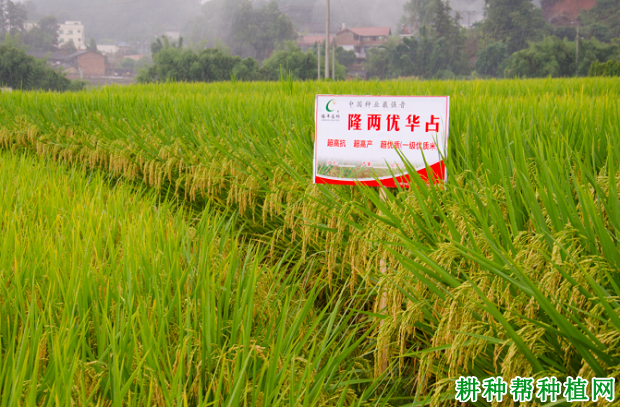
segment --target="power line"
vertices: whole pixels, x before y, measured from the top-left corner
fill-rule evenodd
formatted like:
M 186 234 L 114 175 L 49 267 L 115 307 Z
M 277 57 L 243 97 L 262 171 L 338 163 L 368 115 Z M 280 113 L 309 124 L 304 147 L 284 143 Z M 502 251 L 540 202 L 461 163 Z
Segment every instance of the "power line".
M 471 16 L 476 14 L 477 13 L 474 9 L 474 11 L 470 10 L 467 10 L 463 11 L 459 11 L 465 14 L 467 14 L 468 18 L 468 29 L 472 28 L 471 27 Z

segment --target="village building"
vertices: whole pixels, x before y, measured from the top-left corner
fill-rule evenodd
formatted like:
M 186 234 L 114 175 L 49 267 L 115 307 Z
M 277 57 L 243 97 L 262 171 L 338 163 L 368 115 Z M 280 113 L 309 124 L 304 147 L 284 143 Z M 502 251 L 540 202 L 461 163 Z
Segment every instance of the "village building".
M 38 24 L 36 22 L 32 21 L 26 21 L 24 24 L 24 31 L 27 32 L 33 29 L 33 28 L 38 26 Z
M 325 35 L 308 35 L 304 36 L 300 36 L 298 39 L 298 45 L 304 52 L 312 48 L 317 44 L 323 44 L 325 41 Z M 332 44 L 334 43 L 335 35 L 330 35 L 330 43 Z
M 72 41 L 74 45 L 77 49 L 86 49 L 84 30 L 84 26 L 81 22 L 77 21 L 67 21 L 63 24 L 59 24 L 58 37 L 58 41 L 60 46 Z
M 335 42 L 337 46 L 342 46 L 346 51 L 350 50 L 354 51 L 358 59 L 365 59 L 368 51 L 372 48 L 378 47 L 386 43 L 391 33 L 391 27 L 369 27 L 347 28 L 343 26 L 342 30 L 336 34 Z
M 49 65 L 54 68 L 62 70 L 68 78 L 72 80 L 93 77 L 103 77 L 111 74 L 112 70 L 105 56 L 95 52 L 83 50 L 68 55 L 63 51 L 56 51 L 52 53 L 48 52 L 27 52 L 27 54 L 38 58 L 46 59 Z
M 106 70 L 107 66 L 106 61 L 106 57 L 95 52 L 89 51 L 79 51 L 65 57 L 65 72 L 70 79 L 75 79 L 87 77 L 99 77 L 106 76 Z
M 111 56 L 116 54 L 119 53 L 119 47 L 116 45 L 103 45 L 97 44 L 97 51 L 105 55 Z
M 354 51 L 359 60 L 365 60 L 369 49 L 378 47 L 386 43 L 391 33 L 391 27 L 369 27 L 347 28 L 344 24 L 342 29 L 334 35 L 330 36 L 330 44 L 342 47 L 346 50 Z M 304 52 L 311 48 L 317 43 L 322 45 L 325 41 L 325 35 L 312 35 L 300 36 L 298 40 L 298 45 Z

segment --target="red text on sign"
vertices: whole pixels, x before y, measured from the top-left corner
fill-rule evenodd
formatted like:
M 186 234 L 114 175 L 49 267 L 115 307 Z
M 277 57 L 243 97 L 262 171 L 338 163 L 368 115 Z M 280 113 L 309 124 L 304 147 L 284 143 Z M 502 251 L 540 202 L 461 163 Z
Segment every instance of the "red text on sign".
M 361 114 L 349 114 L 348 126 L 348 130 L 362 130 L 361 123 Z
M 399 115 L 388 115 L 387 120 L 387 131 L 400 131 L 400 129 L 398 125 L 398 120 L 400 120 L 400 119 Z
M 369 114 L 368 117 L 368 130 L 370 130 L 374 129 L 378 132 L 381 128 L 381 115 L 379 114 Z
M 342 139 L 328 139 L 327 144 L 328 147 L 346 147 L 346 140 Z
M 368 148 L 373 145 L 372 140 L 354 140 L 354 148 Z
M 413 132 L 416 127 L 420 127 L 420 116 L 414 115 L 409 115 L 407 118 L 408 123 L 406 126 L 406 127 L 410 127 L 412 132 Z
M 426 124 L 426 132 L 432 131 L 433 132 L 439 132 L 439 117 L 437 117 L 433 115 L 431 115 L 431 120 L 430 124 L 428 121 Z
M 398 149 L 407 148 L 411 150 L 435 150 L 438 148 L 434 142 L 415 142 L 415 141 L 404 143 L 404 144 L 400 141 L 392 141 L 382 140 L 380 147 L 382 149 Z

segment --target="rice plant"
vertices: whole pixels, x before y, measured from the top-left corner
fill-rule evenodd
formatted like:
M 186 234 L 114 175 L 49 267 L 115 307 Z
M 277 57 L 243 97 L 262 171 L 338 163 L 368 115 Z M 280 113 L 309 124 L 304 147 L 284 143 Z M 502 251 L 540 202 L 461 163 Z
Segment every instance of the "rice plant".
M 619 376 L 618 332 L 619 198 L 620 82 L 608 78 L 588 78 L 564 80 L 537 80 L 414 82 L 276 83 L 168 84 L 117 88 L 63 95 L 21 92 L 3 96 L 0 117 L 0 145 L 15 151 L 32 151 L 51 160 L 98 168 L 127 180 L 140 181 L 167 196 L 175 194 L 189 213 L 201 213 L 206 207 L 219 219 L 234 219 L 234 241 L 249 242 L 251 257 L 293 287 L 302 287 L 336 319 L 365 317 L 366 325 L 382 320 L 367 337 L 364 330 L 343 328 L 342 337 L 360 344 L 356 352 L 363 356 L 365 374 L 381 377 L 384 368 L 370 358 L 386 348 L 391 362 L 386 379 L 403 382 L 390 402 L 445 405 L 453 395 L 454 378 L 463 375 L 514 377 L 518 376 Z M 445 187 L 429 186 L 414 176 L 415 188 L 380 193 L 370 188 L 311 185 L 314 94 L 451 95 L 451 116 L 448 164 L 449 180 Z M 332 299 L 355 300 L 356 317 Z M 243 284 L 245 274 L 240 271 L 233 284 Z M 387 298 L 387 308 L 381 309 L 379 298 Z
M 265 248 L 240 240 L 234 221 L 212 214 L 208 208 L 194 219 L 184 209 L 139 188 L 75 166 L 71 168 L 35 158 L 4 152 L 0 154 L 0 231 L 0 406 L 30 405 L 167 406 L 253 406 L 384 405 L 376 393 L 378 384 L 369 374 L 366 339 L 372 333 L 373 321 L 348 310 L 364 306 L 368 298 L 340 293 L 318 306 L 321 284 L 303 285 L 296 282 L 307 280 L 306 269 L 292 264 L 286 252 L 275 265 L 265 263 Z

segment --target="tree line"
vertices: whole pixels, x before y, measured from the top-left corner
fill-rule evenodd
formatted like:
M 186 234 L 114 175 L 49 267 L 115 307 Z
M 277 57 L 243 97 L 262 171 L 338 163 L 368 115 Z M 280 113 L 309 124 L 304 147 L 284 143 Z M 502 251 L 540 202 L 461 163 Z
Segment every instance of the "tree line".
M 317 49 L 316 44 L 314 48 L 304 53 L 294 42 L 290 41 L 281 43 L 261 65 L 252 57 L 242 58 L 231 54 L 230 50 L 224 47 L 210 48 L 197 51 L 190 48 L 184 48 L 182 39 L 178 42 L 169 42 L 165 37 L 155 41 L 151 46 L 154 64 L 150 67 L 141 71 L 137 79 L 141 83 L 174 81 L 195 82 L 209 82 L 233 80 L 250 81 L 272 81 L 279 80 L 282 74 L 289 75 L 295 80 L 312 80 L 318 78 L 318 52 L 324 52 Z M 339 47 L 336 52 L 335 79 L 344 81 L 348 71 L 344 64 L 350 64 L 352 58 L 351 53 Z
M 84 82 L 78 81 L 71 81 L 60 71 L 49 67 L 44 59 L 38 59 L 32 56 L 27 55 L 24 51 L 8 41 L 0 46 L 0 86 L 24 90 L 72 91 L 80 90 L 84 88 Z
M 380 47 L 369 50 L 363 65 L 369 76 L 382 79 L 406 77 L 429 78 L 512 77 L 562 77 L 593 74 L 603 68 L 590 69 L 595 62 L 602 66 L 609 61 L 620 60 L 620 0 L 598 0 L 595 7 L 579 16 L 580 39 L 576 39 L 577 26 L 555 27 L 544 21 L 541 10 L 530 0 L 486 0 L 485 19 L 468 29 L 458 24 L 462 16 L 452 10 L 447 0 L 407 0 L 400 23 L 404 33 L 411 33 L 403 38 L 393 37 Z M 164 36 L 152 43 L 153 65 L 142 70 L 137 79 L 141 82 L 171 81 L 278 80 L 284 71 L 299 80 L 316 79 L 318 71 L 317 47 L 303 53 L 294 43 L 297 36 L 291 19 L 281 12 L 274 1 L 256 8 L 249 0 L 211 0 L 202 5 L 202 13 L 189 25 L 189 47 L 182 42 L 170 43 Z M 0 27 L 6 38 L 19 48 L 37 51 L 58 50 L 58 23 L 53 16 L 42 17 L 32 29 L 24 30 L 28 13 L 24 5 L 10 0 L 0 0 Z M 351 64 L 358 61 L 353 52 L 338 47 L 335 79 L 344 79 Z
M 604 63 L 611 60 L 620 60 L 620 0 L 598 0 L 596 6 L 588 11 L 582 11 L 575 25 L 555 27 L 544 20 L 541 9 L 535 6 L 531 0 L 486 0 L 485 19 L 470 29 L 459 26 L 460 14 L 452 11 L 447 0 L 409 0 L 404 7 L 404 15 L 400 23 L 415 35 L 401 41 L 393 40 L 378 48 L 370 50 L 366 68 L 371 76 L 381 78 L 394 78 L 411 76 L 423 78 L 475 77 L 564 77 L 588 75 L 593 62 Z M 581 31 L 577 40 L 577 23 Z M 556 0 L 543 0 L 551 3 Z
M 485 19 L 468 29 L 458 24 L 462 16 L 452 10 L 447 0 L 409 0 L 405 5 L 400 23 L 407 36 L 390 38 L 384 45 L 369 50 L 363 65 L 369 77 L 384 79 L 405 77 L 432 78 L 587 76 L 593 62 L 605 63 L 609 60 L 620 59 L 620 19 L 620 0 L 599 0 L 594 8 L 580 15 L 579 55 L 576 43 L 576 26 L 556 27 L 546 22 L 540 9 L 530 0 L 486 0 Z M 162 80 L 207 81 L 235 78 L 243 80 L 277 80 L 281 69 L 290 70 L 296 79 L 313 79 L 317 77 L 317 65 L 316 48 L 305 53 L 290 44 L 295 38 L 292 22 L 272 3 L 256 8 L 247 0 L 211 0 L 203 5 L 203 15 L 196 18 L 188 31 L 193 49 L 179 49 L 172 47 L 154 58 L 154 66 L 139 76 L 142 82 Z M 354 52 L 339 48 L 336 78 L 346 78 L 347 67 L 356 61 Z
M 41 18 L 37 24 L 29 30 L 25 29 L 28 13 L 25 4 L 8 0 L 0 0 L 0 86 L 10 87 L 14 89 L 31 90 L 41 89 L 55 91 L 71 91 L 83 89 L 85 84 L 81 81 L 71 81 L 59 70 L 54 69 L 48 65 L 45 59 L 40 59 L 27 55 L 26 51 L 52 52 L 58 50 L 58 24 L 55 17 L 49 16 Z

